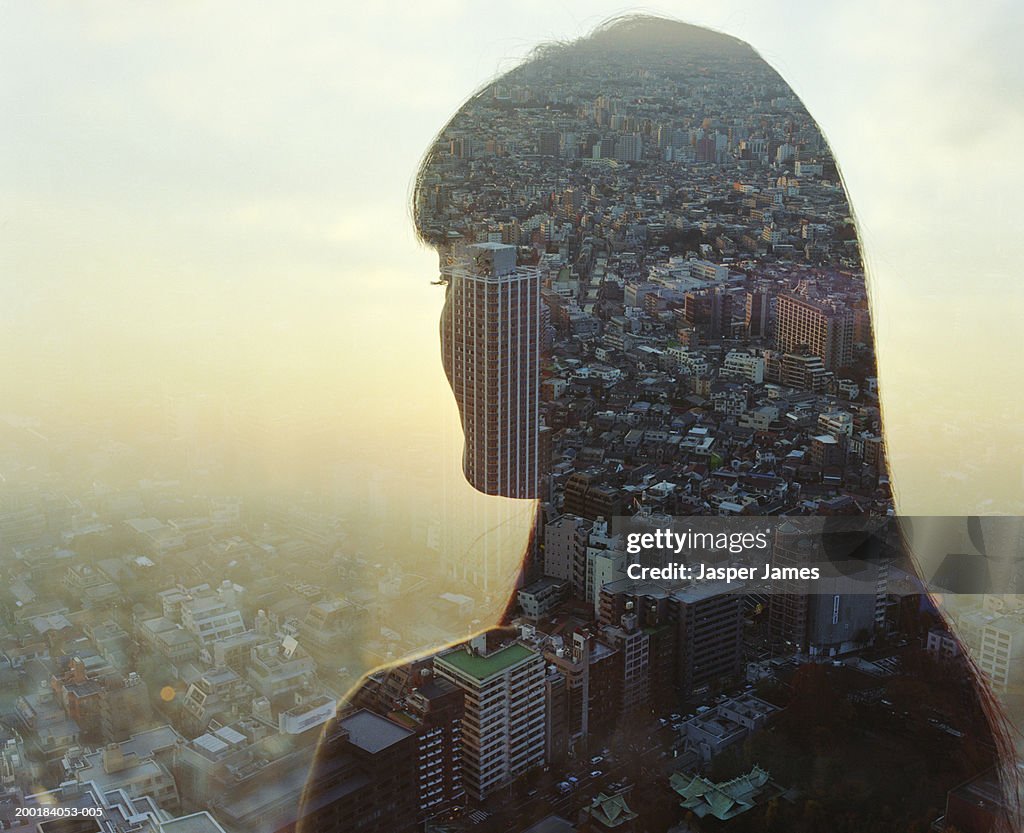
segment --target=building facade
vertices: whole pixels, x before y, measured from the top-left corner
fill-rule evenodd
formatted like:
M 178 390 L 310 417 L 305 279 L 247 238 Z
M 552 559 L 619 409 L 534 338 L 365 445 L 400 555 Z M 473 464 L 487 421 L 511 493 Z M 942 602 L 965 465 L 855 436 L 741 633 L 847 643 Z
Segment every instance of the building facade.
M 466 792 L 479 801 L 533 767 L 543 765 L 545 758 L 545 664 L 542 654 L 522 644 L 513 643 L 489 652 L 485 637 L 481 636 L 462 646 L 436 656 L 434 660 L 435 673 L 463 690 L 465 709 L 462 724 L 462 774 Z
M 826 369 L 833 370 L 851 364 L 853 356 L 853 338 L 854 320 L 853 311 L 837 304 L 831 305 L 798 296 L 782 294 L 778 297 L 776 308 L 776 342 L 780 350 L 791 352 L 805 346 L 813 355 L 821 359 Z
M 464 469 L 468 481 L 481 492 L 517 498 L 536 498 L 538 493 L 541 314 L 539 270 L 516 266 L 516 248 L 498 243 L 483 243 L 466 246 L 464 257 L 458 258 L 449 273 L 448 293 L 442 319 L 442 352 L 444 366 L 459 406 L 465 438 Z

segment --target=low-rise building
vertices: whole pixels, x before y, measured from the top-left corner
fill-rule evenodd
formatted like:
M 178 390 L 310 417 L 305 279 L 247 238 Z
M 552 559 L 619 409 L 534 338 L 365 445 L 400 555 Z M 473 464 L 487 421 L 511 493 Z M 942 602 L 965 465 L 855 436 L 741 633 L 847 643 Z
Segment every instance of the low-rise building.
M 82 783 L 92 782 L 104 793 L 113 790 L 123 790 L 130 798 L 150 797 L 162 808 L 175 812 L 180 805 L 176 783 L 169 769 L 152 754 L 146 755 L 115 742 L 96 752 L 68 756 L 66 766 L 67 774 Z
M 686 721 L 681 730 L 684 749 L 694 751 L 705 764 L 728 748 L 745 740 L 748 736 L 764 727 L 779 712 L 779 708 L 748 693 L 726 701 Z
M 517 601 L 525 617 L 536 620 L 543 616 L 556 606 L 567 596 L 570 585 L 569 581 L 546 576 L 517 591 Z

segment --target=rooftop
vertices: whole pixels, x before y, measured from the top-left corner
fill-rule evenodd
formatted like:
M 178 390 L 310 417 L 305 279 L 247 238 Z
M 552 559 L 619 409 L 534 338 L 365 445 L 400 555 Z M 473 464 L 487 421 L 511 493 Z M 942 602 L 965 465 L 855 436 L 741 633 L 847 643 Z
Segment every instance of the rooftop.
M 176 730 L 170 725 L 164 725 L 158 727 L 133 734 L 127 740 L 120 742 L 120 748 L 123 754 L 127 755 L 134 754 L 141 758 L 148 757 L 159 751 L 173 747 L 180 736 Z
M 691 604 L 725 594 L 742 591 L 744 587 L 743 583 L 722 581 L 711 581 L 692 585 L 686 588 L 675 591 L 672 595 L 678 601 Z
M 692 811 L 700 818 L 710 815 L 721 820 L 727 820 L 743 813 L 755 806 L 761 793 L 768 784 L 769 778 L 768 773 L 755 765 L 749 773 L 723 783 L 715 783 L 705 778 L 695 775 L 687 776 L 677 773 L 670 777 L 670 786 L 682 797 L 681 806 Z
M 367 710 L 363 709 L 340 721 L 340 725 L 349 733 L 349 741 L 354 745 L 372 754 L 379 752 L 401 741 L 410 736 L 412 732 L 396 723 Z
M 535 652 L 523 645 L 515 643 L 486 655 L 471 653 L 461 646 L 438 657 L 435 661 L 449 666 L 480 681 L 501 673 L 531 656 Z
M 203 811 L 162 822 L 160 826 L 161 833 L 224 833 L 224 829 L 217 823 L 209 813 Z
M 542 819 L 522 833 L 573 833 L 578 828 L 569 821 L 559 816 L 552 814 Z

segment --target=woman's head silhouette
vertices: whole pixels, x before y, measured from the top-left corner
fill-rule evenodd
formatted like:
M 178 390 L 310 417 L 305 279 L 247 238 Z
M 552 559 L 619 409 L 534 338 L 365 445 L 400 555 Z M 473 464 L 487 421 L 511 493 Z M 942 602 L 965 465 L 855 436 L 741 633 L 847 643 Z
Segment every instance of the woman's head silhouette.
M 852 447 L 868 479 L 861 486 L 861 511 L 884 510 L 889 497 L 877 400 L 870 317 L 856 230 L 837 168 L 821 132 L 787 85 L 750 47 L 734 38 L 677 22 L 646 17 L 616 19 L 578 42 L 540 47 L 528 61 L 476 93 L 442 129 L 417 173 L 413 204 L 417 234 L 437 250 L 448 295 L 442 319 L 442 355 L 463 418 L 466 476 L 481 491 L 513 497 L 553 497 L 539 475 L 551 469 L 548 438 L 562 427 L 560 379 L 591 403 L 628 395 L 631 372 L 661 371 L 634 400 L 652 399 L 680 410 L 687 396 L 699 397 L 697 422 L 740 416 L 764 394 L 764 381 L 830 398 L 840 438 L 834 447 L 815 446 L 822 463 L 832 464 Z M 761 410 L 756 418 L 732 419 L 746 428 L 781 424 L 783 415 Z M 704 378 L 749 385 L 746 390 L 702 391 Z M 538 356 L 551 345 L 547 367 L 537 373 Z
M 833 524 L 832 546 L 857 551 L 866 539 L 855 519 L 889 517 L 894 511 L 882 429 L 870 307 L 857 231 L 839 169 L 819 128 L 783 79 L 748 46 L 731 37 L 663 18 L 631 17 L 610 22 L 579 42 L 548 45 L 471 97 L 437 135 L 417 174 L 412 207 L 418 236 L 437 250 L 446 300 L 441 322 L 442 359 L 460 411 L 466 479 L 480 492 L 539 501 L 538 533 L 525 574 L 534 583 L 519 604 L 534 623 L 550 600 L 571 596 L 577 604 L 551 632 L 573 627 L 587 645 L 603 627 L 623 657 L 622 714 L 650 708 L 629 638 L 653 640 L 665 614 L 621 599 L 603 609 L 602 589 L 625 576 L 614 535 L 623 516 L 842 516 L 853 525 Z M 968 662 L 926 678 L 949 689 L 934 702 L 960 704 L 951 767 L 932 770 L 930 753 L 910 761 L 915 741 L 872 726 L 882 711 L 865 708 L 866 734 L 838 729 L 829 715 L 868 703 L 861 691 L 839 696 L 817 660 L 866 651 L 886 637 L 884 580 L 878 599 L 847 604 L 839 593 L 813 608 L 786 602 L 748 647 L 813 669 L 793 676 L 792 712 L 784 729 L 805 744 L 798 765 L 776 756 L 777 767 L 821 790 L 834 748 L 851 748 L 845 779 L 829 781 L 831 791 L 877 782 L 895 757 L 942 782 L 942 790 L 1007 762 L 1002 724 L 986 686 Z M 849 824 L 885 824 L 886 811 L 866 801 L 847 812 Z M 469 750 L 478 799 L 486 794 L 483 747 Z M 942 629 L 941 619 L 924 597 L 914 614 Z M 1006 792 L 991 815 L 1007 825 L 1012 800 Z M 390 685 L 377 681 L 364 703 L 380 703 Z M 933 798 L 912 795 L 913 813 L 931 812 Z M 923 707 L 904 721 L 945 723 Z M 814 733 L 797 725 L 802 709 L 817 716 Z M 921 779 L 895 774 L 909 796 Z M 478 714 L 464 724 L 476 740 L 482 731 Z M 492 778 L 505 786 L 519 774 L 511 769 Z M 619 603 L 625 613 L 617 621 L 604 615 Z M 816 829 L 810 808 L 801 829 Z M 485 656 L 486 639 L 469 652 Z

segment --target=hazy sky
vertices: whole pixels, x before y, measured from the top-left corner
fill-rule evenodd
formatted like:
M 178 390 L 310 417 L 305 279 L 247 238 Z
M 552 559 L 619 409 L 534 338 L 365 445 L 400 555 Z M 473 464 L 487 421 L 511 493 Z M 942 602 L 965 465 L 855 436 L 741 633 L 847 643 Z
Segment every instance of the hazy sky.
M 650 3 L 641 9 L 603 1 L 435 4 L 306 2 L 294 7 L 246 3 L 47 3 L 0 5 L 0 104 L 6 120 L 0 135 L 0 379 L 7 408 L 17 410 L 23 390 L 51 393 L 84 386 L 111 398 L 209 388 L 262 392 L 267 403 L 374 445 L 418 425 L 451 426 L 455 417 L 437 355 L 437 316 L 443 296 L 427 284 L 437 268 L 434 254 L 415 243 L 406 205 L 411 178 L 433 135 L 473 90 L 547 39 L 577 37 L 616 12 L 653 11 L 716 28 L 749 41 L 794 87 L 833 145 L 859 219 L 871 275 L 882 379 L 897 480 L 908 512 L 955 511 L 994 492 L 1002 502 L 1020 497 L 1020 407 L 1022 304 L 1017 265 L 1018 218 L 1009 203 L 1024 183 L 1016 146 L 1024 132 L 1024 71 L 1016 41 L 1024 16 L 1019 3 L 746 2 Z

